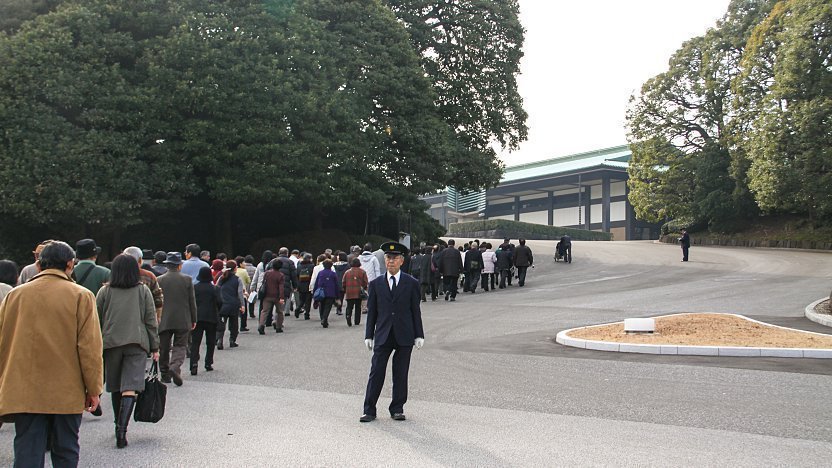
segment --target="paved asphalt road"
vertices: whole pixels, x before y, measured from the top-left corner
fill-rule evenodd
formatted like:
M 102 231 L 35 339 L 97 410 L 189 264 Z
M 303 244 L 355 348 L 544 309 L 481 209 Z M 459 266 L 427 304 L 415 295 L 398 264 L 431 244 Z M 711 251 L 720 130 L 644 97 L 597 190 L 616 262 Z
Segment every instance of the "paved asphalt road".
M 349 328 L 339 319 L 323 330 L 315 320 L 288 319 L 284 335 L 242 333 L 239 348 L 217 352 L 214 372 L 186 378 L 183 388 L 170 386 L 166 417 L 156 425 L 131 423 L 128 449 L 115 450 L 109 397 L 103 397 L 105 417 L 84 416 L 81 432 L 83 466 L 623 466 L 829 466 L 832 462 L 832 406 L 827 402 L 832 383 L 832 361 L 822 360 L 629 355 L 567 348 L 553 342 L 557 331 L 576 326 L 677 312 L 734 312 L 777 323 L 815 330 L 815 325 L 802 318 L 805 305 L 828 294 L 832 284 L 832 254 L 778 250 L 693 247 L 690 263 L 681 263 L 679 247 L 645 242 L 575 242 L 572 265 L 552 261 L 553 242 L 531 241 L 537 262 L 524 287 L 462 295 L 456 303 L 439 302 L 423 304 L 426 347 L 413 355 L 406 423 L 384 417 L 389 398 L 389 378 L 379 406 L 380 420 L 359 424 L 370 355 L 363 347 L 363 327 Z M 12 465 L 13 427 L 0 428 L 0 466 Z

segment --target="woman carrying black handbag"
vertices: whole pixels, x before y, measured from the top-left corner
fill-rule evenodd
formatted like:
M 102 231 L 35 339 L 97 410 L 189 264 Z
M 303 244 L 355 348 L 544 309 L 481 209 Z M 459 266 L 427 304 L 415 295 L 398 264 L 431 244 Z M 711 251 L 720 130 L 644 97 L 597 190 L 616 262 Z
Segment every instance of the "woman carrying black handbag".
M 158 362 L 160 341 L 158 335 L 156 314 L 152 295 L 149 289 L 139 281 L 139 266 L 133 257 L 122 254 L 114 258 L 109 283 L 104 285 L 99 291 L 96 299 L 103 340 L 106 390 L 111 393 L 115 424 L 116 446 L 121 449 L 128 445 L 126 437 L 127 428 L 136 400 L 137 393 L 145 390 L 145 371 L 147 354 L 151 353 L 153 360 Z

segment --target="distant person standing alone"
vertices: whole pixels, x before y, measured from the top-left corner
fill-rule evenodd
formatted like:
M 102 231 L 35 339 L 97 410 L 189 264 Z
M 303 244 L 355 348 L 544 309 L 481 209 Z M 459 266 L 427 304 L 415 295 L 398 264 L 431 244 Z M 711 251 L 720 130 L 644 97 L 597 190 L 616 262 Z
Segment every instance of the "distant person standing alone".
M 678 240 L 681 246 L 683 254 L 682 262 L 687 262 L 689 258 L 690 238 L 688 233 L 686 229 L 681 229 L 681 236 Z

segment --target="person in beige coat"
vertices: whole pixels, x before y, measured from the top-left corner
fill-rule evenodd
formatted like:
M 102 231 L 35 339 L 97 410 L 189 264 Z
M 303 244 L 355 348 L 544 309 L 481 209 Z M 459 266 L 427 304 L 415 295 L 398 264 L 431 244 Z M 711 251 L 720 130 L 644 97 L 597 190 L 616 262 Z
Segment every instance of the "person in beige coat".
M 15 466 L 43 466 L 48 438 L 51 442 L 51 457 L 53 466 L 77 466 L 80 452 L 78 436 L 83 410 L 91 412 L 97 408 L 103 387 L 102 337 L 93 293 L 71 280 L 75 253 L 65 242 L 53 241 L 44 247 L 39 260 L 40 272 L 27 283 L 12 290 L 0 306 L 0 417 L 7 421 L 13 418 L 16 432 L 14 447 Z

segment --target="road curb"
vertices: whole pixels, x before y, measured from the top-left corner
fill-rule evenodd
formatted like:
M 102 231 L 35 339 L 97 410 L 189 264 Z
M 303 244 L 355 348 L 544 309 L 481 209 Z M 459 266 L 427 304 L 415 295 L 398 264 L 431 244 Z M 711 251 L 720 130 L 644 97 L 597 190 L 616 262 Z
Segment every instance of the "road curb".
M 817 305 L 825 301 L 830 298 L 822 298 L 806 306 L 804 313 L 805 317 L 811 321 L 828 327 L 832 327 L 832 316 L 825 315 L 823 314 L 819 314 L 814 311 Z
M 557 343 L 567 346 L 600 351 L 664 355 L 686 355 L 709 356 L 744 357 L 808 358 L 832 359 L 832 349 L 747 347 L 672 345 L 663 344 L 659 345 L 630 343 L 623 343 L 581 339 L 568 336 L 569 332 L 582 329 L 606 325 L 619 322 L 608 323 L 574 328 L 560 331 L 556 336 Z M 824 334 L 793 329 L 786 327 L 764 323 L 738 314 L 728 314 L 770 327 L 828 336 Z M 807 318 L 810 306 L 812 310 L 816 304 L 826 299 L 822 299 L 806 307 Z M 670 314 L 659 317 L 682 315 L 689 314 Z M 828 326 L 832 326 L 832 320 L 830 320 Z

